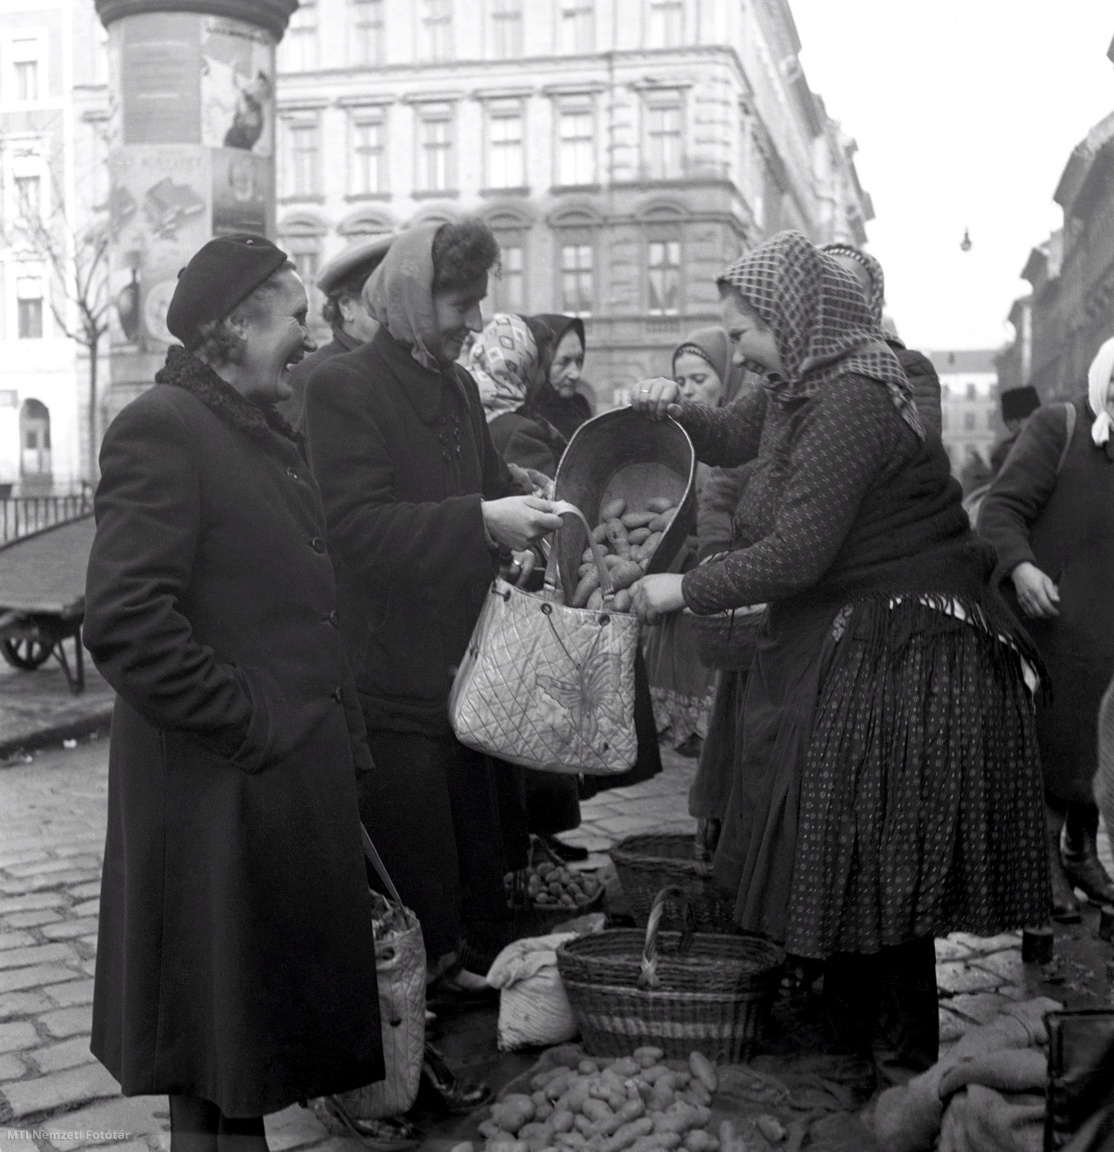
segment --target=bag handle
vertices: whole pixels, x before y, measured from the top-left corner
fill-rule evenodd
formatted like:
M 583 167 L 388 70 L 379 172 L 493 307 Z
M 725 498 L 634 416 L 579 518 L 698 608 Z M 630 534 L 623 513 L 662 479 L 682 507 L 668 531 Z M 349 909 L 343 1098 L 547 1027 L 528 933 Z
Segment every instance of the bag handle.
M 655 989 L 661 981 L 657 974 L 658 956 L 658 937 L 666 903 L 670 897 L 680 899 L 683 907 L 684 926 L 677 950 L 678 955 L 685 955 L 691 947 L 695 930 L 695 914 L 687 891 L 679 885 L 672 885 L 664 888 L 655 896 L 648 919 L 640 974 L 637 980 L 637 987 L 644 989 Z
M 600 578 L 600 586 L 605 597 L 614 596 L 614 589 L 609 570 L 604 561 L 604 553 L 592 535 L 592 530 L 581 510 L 569 501 L 554 501 L 552 509 L 558 516 L 572 515 L 576 516 L 584 528 Z M 555 539 L 550 548 L 545 577 L 545 587 L 555 598 L 557 591 L 558 565 L 558 550 Z
M 399 893 L 388 873 L 378 852 L 374 845 L 366 828 L 361 821 L 360 826 L 362 843 L 365 856 L 372 865 L 375 871 L 386 887 L 390 896 L 401 908 L 405 906 Z

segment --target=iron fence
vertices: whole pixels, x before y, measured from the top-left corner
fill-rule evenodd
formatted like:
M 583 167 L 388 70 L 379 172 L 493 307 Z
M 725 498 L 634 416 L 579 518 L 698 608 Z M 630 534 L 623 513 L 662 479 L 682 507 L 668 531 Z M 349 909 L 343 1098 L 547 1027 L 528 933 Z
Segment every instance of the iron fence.
M 92 510 L 92 499 L 89 493 L 65 495 L 31 495 L 0 498 L 0 545 L 48 527 L 77 517 Z

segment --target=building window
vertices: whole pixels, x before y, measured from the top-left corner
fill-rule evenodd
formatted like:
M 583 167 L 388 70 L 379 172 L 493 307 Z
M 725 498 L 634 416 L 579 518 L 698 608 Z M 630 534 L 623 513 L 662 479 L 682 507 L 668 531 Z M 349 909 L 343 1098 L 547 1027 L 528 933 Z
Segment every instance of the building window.
M 21 276 L 16 279 L 17 311 L 17 334 L 19 339 L 43 339 L 43 280 L 37 276 Z
M 977 399 L 977 392 L 976 385 L 972 383 L 968 383 L 966 386 L 966 399 L 970 401 Z
M 422 38 L 421 53 L 423 59 L 430 61 L 450 60 L 452 53 L 452 15 L 451 0 L 421 0 L 421 34 Z
M 684 28 L 684 9 L 683 0 L 649 0 L 648 47 L 671 47 L 679 45 L 683 42 Z
M 40 43 L 38 38 L 21 38 L 11 41 L 11 53 L 13 86 L 12 95 L 16 101 L 34 101 L 40 98 Z
M 17 215 L 28 221 L 34 221 L 39 219 L 41 214 L 41 181 L 39 175 L 16 175 L 13 180 L 16 202 Z
M 662 241 L 651 241 L 648 246 L 649 288 L 649 312 L 653 315 L 677 315 L 680 310 L 680 242 L 675 240 Z
M 319 125 L 316 119 L 288 119 L 286 127 L 289 156 L 285 193 L 289 197 L 315 197 L 320 195 L 320 136 Z
M 677 104 L 648 106 L 645 111 L 646 121 L 645 158 L 646 176 L 652 180 L 672 180 L 682 178 L 682 108 Z
M 563 186 L 586 185 L 595 183 L 594 131 L 593 113 L 589 110 L 562 110 L 559 115 L 558 166 L 558 184 Z
M 353 0 L 354 34 L 352 42 L 353 62 L 362 65 L 381 65 L 385 59 L 384 8 L 383 0 Z
M 519 313 L 524 312 L 526 307 L 524 277 L 524 249 L 521 240 L 516 237 L 505 242 L 500 241 L 500 274 L 494 281 L 494 290 L 495 306 L 498 311 Z
M 353 119 L 351 131 L 350 193 L 356 195 L 382 194 L 387 190 L 386 150 L 386 127 L 381 117 L 363 118 Z
M 489 165 L 488 186 L 492 188 L 522 188 L 525 183 L 525 178 L 522 111 L 518 110 L 503 112 L 493 112 L 489 119 Z
M 591 52 L 594 48 L 594 25 L 593 0 L 561 0 L 559 38 L 560 50 L 565 53 L 582 54 Z
M 521 56 L 523 52 L 523 23 L 522 0 L 492 0 L 492 9 L 493 53 L 498 58 L 512 58 Z
M 976 424 L 976 414 L 972 412 L 968 412 L 964 414 L 964 429 L 967 431 L 974 431 Z
M 561 251 L 561 311 L 572 315 L 585 316 L 591 314 L 593 295 L 593 251 L 591 243 L 562 244 Z
M 317 11 L 315 0 L 303 0 L 291 16 L 281 46 L 284 57 L 284 70 L 297 72 L 317 69 L 319 65 Z
M 419 178 L 417 182 L 419 190 L 430 192 L 451 190 L 452 186 L 452 123 L 448 116 L 424 116 L 420 121 L 420 141 L 421 145 Z

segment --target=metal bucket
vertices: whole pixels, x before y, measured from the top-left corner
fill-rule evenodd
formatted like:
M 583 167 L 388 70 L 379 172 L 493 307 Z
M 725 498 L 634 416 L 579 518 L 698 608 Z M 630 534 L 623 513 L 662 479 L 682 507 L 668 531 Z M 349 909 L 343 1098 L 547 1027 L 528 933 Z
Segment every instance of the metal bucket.
M 628 510 L 643 510 L 651 497 L 664 497 L 678 506 L 647 568 L 648 574 L 665 571 L 695 526 L 695 453 L 687 432 L 672 418 L 659 420 L 626 408 L 606 412 L 586 422 L 574 433 L 560 461 L 555 478 L 555 498 L 571 502 L 580 508 L 591 525 L 600 522 L 602 506 L 618 496 L 626 501 Z M 580 523 L 569 517 L 558 538 L 558 568 L 566 600 L 570 600 L 578 581 L 577 572 L 587 541 Z

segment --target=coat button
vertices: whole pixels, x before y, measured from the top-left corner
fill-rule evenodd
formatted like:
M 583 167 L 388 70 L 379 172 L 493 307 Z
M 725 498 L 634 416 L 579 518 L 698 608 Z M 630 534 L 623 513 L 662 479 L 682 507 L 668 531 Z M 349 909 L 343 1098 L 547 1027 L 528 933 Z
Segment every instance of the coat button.
M 297 482 L 300 478 L 298 473 L 293 467 L 289 467 L 286 471 L 289 478 Z
M 343 692 L 342 688 L 338 686 L 333 690 L 332 697 L 337 704 L 343 703 Z
M 338 612 L 334 609 L 329 614 L 326 621 L 334 627 L 338 627 Z
M 310 545 L 313 550 L 319 554 L 325 553 L 326 549 L 326 545 L 323 539 L 319 537 L 315 537 L 310 540 Z

